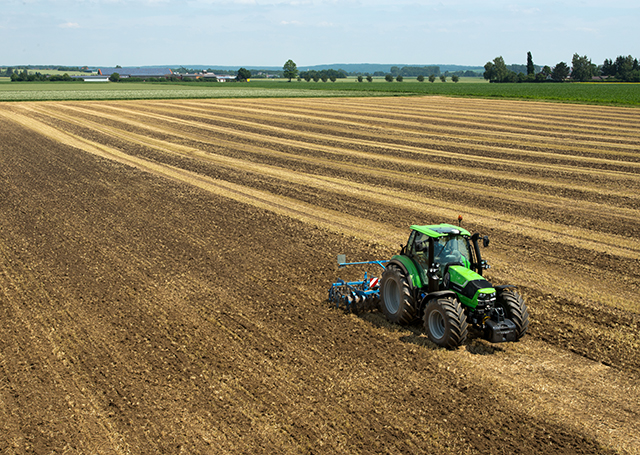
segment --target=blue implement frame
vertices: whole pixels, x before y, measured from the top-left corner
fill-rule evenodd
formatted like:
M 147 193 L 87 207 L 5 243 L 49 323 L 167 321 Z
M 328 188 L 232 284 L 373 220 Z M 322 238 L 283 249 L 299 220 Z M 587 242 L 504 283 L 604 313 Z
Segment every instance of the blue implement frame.
M 365 271 L 363 280 L 346 282 L 341 279 L 331 285 L 329 292 L 329 301 L 333 302 L 337 308 L 343 307 L 345 311 L 357 314 L 367 310 L 372 310 L 378 307 L 380 289 L 374 277 L 369 278 Z M 368 265 L 377 264 L 384 270 L 384 264 L 389 260 L 382 260 L 355 262 L 346 262 L 346 257 L 343 253 L 338 256 L 338 267 L 343 268 L 350 265 Z

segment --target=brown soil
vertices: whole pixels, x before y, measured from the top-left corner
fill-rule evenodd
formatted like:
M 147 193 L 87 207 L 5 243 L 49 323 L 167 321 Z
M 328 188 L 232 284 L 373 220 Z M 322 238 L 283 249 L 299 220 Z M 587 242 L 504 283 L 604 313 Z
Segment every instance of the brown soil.
M 497 453 L 640 453 L 640 344 L 639 340 L 640 230 L 640 110 L 444 98 L 405 99 L 264 100 L 14 103 L 0 107 L 0 453 Z M 461 212 L 465 228 L 491 235 L 489 280 L 517 285 L 528 304 L 533 323 L 522 342 L 493 345 L 475 337 L 455 352 L 436 349 L 416 326 L 404 327 L 388 324 L 378 311 L 357 317 L 334 309 L 326 300 L 327 288 L 337 278 L 360 278 L 362 270 L 335 270 L 335 254 L 346 253 L 353 260 L 386 259 L 406 240 L 409 225 L 455 220 Z

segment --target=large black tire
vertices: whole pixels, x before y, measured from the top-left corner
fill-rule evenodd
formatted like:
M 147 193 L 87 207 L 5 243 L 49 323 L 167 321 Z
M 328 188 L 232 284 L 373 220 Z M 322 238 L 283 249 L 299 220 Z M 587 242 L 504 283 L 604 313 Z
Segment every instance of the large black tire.
M 456 297 L 446 297 L 442 298 L 429 300 L 423 318 L 425 331 L 432 342 L 439 346 L 449 349 L 455 349 L 466 341 L 468 330 L 468 324 L 467 319 L 461 304 Z
M 529 314 L 525 302 L 517 291 L 510 289 L 505 289 L 497 295 L 496 306 L 503 308 L 506 318 L 510 319 L 516 326 L 516 342 L 526 334 L 529 324 Z
M 401 270 L 401 269 L 394 265 L 389 265 L 385 270 L 381 278 L 380 285 L 380 305 L 381 309 L 389 321 L 393 323 L 405 324 L 409 324 L 415 319 L 417 310 L 416 304 L 408 279 Z

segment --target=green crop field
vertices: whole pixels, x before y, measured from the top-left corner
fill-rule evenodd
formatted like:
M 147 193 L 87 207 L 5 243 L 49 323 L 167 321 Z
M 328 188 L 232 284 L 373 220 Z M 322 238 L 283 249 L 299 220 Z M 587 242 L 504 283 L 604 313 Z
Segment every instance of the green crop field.
M 433 83 L 426 81 L 421 83 L 414 80 L 399 82 L 387 82 L 382 79 L 376 79 L 371 83 L 366 82 L 358 83 L 351 78 L 339 84 L 341 90 L 366 90 L 372 92 L 382 91 L 397 94 L 408 94 L 456 96 L 492 98 L 510 98 L 598 104 L 623 105 L 640 105 L 640 84 L 620 83 L 532 83 L 490 84 L 482 79 L 474 78 L 465 78 L 463 82 L 455 83 L 448 80 L 443 84 L 439 79 Z M 267 84 L 271 87 L 281 84 L 286 84 L 292 88 L 307 88 L 313 90 L 321 90 L 338 83 L 308 82 L 304 81 L 300 82 L 257 82 L 251 81 L 252 85 Z
M 622 106 L 640 106 L 640 84 L 620 83 L 551 83 L 491 84 L 479 78 L 462 78 L 460 82 L 454 83 L 449 79 L 444 83 L 437 79 L 434 83 L 411 80 L 387 82 L 382 78 L 374 78 L 373 82 L 357 82 L 354 77 L 333 82 L 318 82 L 254 79 L 247 83 L 61 83 L 12 83 L 7 80 L 0 82 L 0 101 L 88 100 L 167 99 L 194 98 L 232 98 L 337 97 L 434 95 L 442 96 L 521 99 Z
M 385 91 L 373 92 L 363 90 L 343 89 L 342 85 L 338 87 L 325 85 L 321 91 L 311 87 L 269 84 L 254 84 L 253 82 L 245 84 L 223 83 L 103 83 L 53 82 L 11 83 L 0 83 L 0 101 L 47 101 L 159 99 L 251 98 L 312 97 L 377 96 L 389 95 Z

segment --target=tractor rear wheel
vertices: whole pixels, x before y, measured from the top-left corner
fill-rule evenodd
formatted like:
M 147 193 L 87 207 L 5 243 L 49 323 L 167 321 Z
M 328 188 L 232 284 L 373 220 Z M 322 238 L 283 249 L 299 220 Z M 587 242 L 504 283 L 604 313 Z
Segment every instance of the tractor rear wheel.
M 394 265 L 390 265 L 385 269 L 380 282 L 380 305 L 383 312 L 389 321 L 393 323 L 408 324 L 414 320 L 416 316 L 416 304 L 408 279 L 401 270 L 400 268 Z
M 454 349 L 463 343 L 466 339 L 468 331 L 468 324 L 467 319 L 461 304 L 457 298 L 451 297 L 432 299 L 428 303 L 423 316 L 424 326 L 425 331 L 431 341 L 439 346 L 449 349 Z
M 503 308 L 506 318 L 510 319 L 516 326 L 516 341 L 523 337 L 525 335 L 529 325 L 529 314 L 525 302 L 518 292 L 507 288 L 498 294 L 495 306 Z

